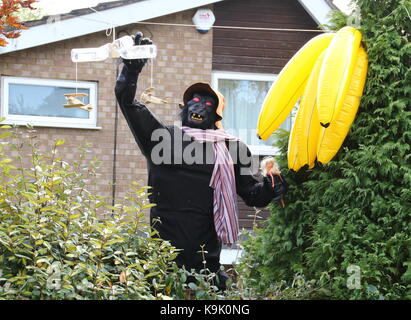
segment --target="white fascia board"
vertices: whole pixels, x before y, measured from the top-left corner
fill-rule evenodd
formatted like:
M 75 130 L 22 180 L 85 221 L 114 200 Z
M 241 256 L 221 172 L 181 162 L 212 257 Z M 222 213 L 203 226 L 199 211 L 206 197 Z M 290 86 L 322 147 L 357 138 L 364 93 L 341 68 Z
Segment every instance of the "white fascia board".
M 84 15 L 59 21 L 57 16 L 49 18 L 50 20 L 56 18 L 54 23 L 46 23 L 23 30 L 20 37 L 15 39 L 8 39 L 9 44 L 5 47 L 0 47 L 0 54 L 26 49 L 68 39 L 77 37 L 105 30 L 112 26 L 122 26 L 182 11 L 222 1 L 222 0 L 207 1 L 201 0 L 180 0 L 176 1 L 164 0 L 147 0 L 114 8 L 104 10 L 98 13 L 94 12 L 89 14 Z
M 318 25 L 321 25 L 329 23 L 329 19 L 327 17 L 328 13 L 334 9 L 324 0 L 298 0 L 299 2 L 310 15 Z

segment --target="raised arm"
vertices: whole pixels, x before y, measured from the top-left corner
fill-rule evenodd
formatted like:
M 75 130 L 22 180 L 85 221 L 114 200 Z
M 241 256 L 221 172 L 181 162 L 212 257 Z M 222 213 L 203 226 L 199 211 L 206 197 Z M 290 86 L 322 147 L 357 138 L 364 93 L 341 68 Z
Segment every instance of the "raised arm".
M 154 130 L 164 128 L 166 127 L 149 111 L 147 107 L 134 99 L 137 87 L 138 76 L 148 59 L 143 59 L 129 60 L 123 59 L 124 64 L 121 72 L 117 80 L 115 88 L 115 94 L 121 110 L 135 139 L 145 157 L 149 157 L 152 149 L 157 142 L 152 140 L 151 137 Z M 135 37 L 135 44 L 151 44 L 151 40 L 147 39 L 142 39 L 142 34 L 138 33 Z

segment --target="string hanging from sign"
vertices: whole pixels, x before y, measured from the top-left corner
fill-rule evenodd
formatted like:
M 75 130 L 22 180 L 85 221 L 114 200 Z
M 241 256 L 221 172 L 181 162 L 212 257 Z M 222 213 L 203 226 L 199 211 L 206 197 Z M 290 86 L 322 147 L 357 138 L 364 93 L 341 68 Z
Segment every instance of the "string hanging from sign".
M 213 29 L 227 29 L 240 30 L 261 31 L 294 32 L 322 33 L 329 32 L 335 33 L 335 30 L 317 29 L 310 29 L 288 28 L 276 28 L 254 27 L 228 26 L 216 26 L 218 25 L 210 27 Z M 139 21 L 134 24 L 147 25 L 169 26 L 178 27 L 187 27 L 193 28 L 197 27 L 193 24 L 169 23 L 152 22 L 144 21 Z M 85 20 L 97 22 L 104 22 L 104 21 L 87 18 L 83 17 L 78 17 Z M 117 26 L 121 26 L 121 24 L 117 24 Z
M 215 29 L 230 29 L 260 31 L 272 31 L 295 32 L 311 32 L 319 33 L 330 32 L 335 32 L 334 30 L 318 29 L 313 29 L 291 28 L 278 28 L 256 27 L 229 26 L 221 26 L 215 25 L 210 28 Z M 193 24 L 173 23 L 152 22 L 146 21 L 137 21 L 136 24 L 147 25 L 171 26 L 178 27 L 188 27 L 193 28 L 197 27 Z M 91 21 L 104 23 L 109 24 L 114 31 L 115 26 L 121 26 L 124 24 L 111 20 L 101 20 L 79 16 L 78 18 Z M 104 15 L 96 9 L 89 7 L 93 11 L 99 14 L 104 17 Z
M 115 26 L 114 22 L 110 19 L 111 20 L 104 20 L 103 22 L 107 23 L 110 27 L 106 29 L 106 36 L 108 36 L 112 35 L 113 37 L 113 43 L 116 39 L 116 35 Z M 91 7 L 87 7 L 104 18 L 106 16 L 102 14 L 102 13 L 95 9 Z
M 283 32 L 301 32 L 314 33 L 335 32 L 330 30 L 317 29 L 285 28 L 250 27 L 236 26 L 219 26 L 214 25 L 209 29 L 230 29 L 237 30 L 260 31 Z M 88 18 L 81 16 L 77 17 L 84 20 L 104 23 L 109 26 L 106 30 L 106 36 L 113 36 L 113 43 L 120 41 L 116 39 L 116 27 L 123 25 L 107 17 L 99 11 L 91 7 L 87 8 L 101 16 L 105 20 L 100 20 L 92 18 Z M 157 98 L 152 93 L 154 89 L 153 84 L 154 74 L 153 67 L 154 69 L 153 57 L 151 57 L 150 65 L 150 87 L 143 91 L 141 98 L 147 103 L 168 103 L 167 101 Z M 143 25 L 164 26 L 173 27 L 196 28 L 196 24 L 172 23 L 155 22 L 145 21 L 139 21 L 135 24 Z M 100 53 L 104 54 L 100 57 L 96 57 L 96 61 L 101 61 L 109 57 L 118 57 L 112 51 L 113 47 L 110 46 L 109 50 L 101 50 L 104 48 L 88 48 Z M 80 51 L 77 53 L 90 54 L 87 52 L 79 52 L 86 49 L 73 49 Z M 76 83 L 77 81 L 77 61 L 76 63 Z M 104 51 L 110 51 L 109 55 Z M 123 59 L 128 57 L 122 55 Z M 101 49 L 100 52 L 96 49 Z M 72 54 L 72 60 L 73 58 L 73 52 Z M 77 87 L 76 92 L 77 94 Z
M 282 28 L 276 28 L 256 27 L 252 27 L 230 26 L 219 26 L 217 25 L 210 28 L 215 29 L 235 29 L 240 30 L 263 31 L 273 31 L 296 32 L 317 32 L 321 33 L 328 32 L 336 32 L 332 30 L 314 29 L 304 29 Z M 180 27 L 196 27 L 195 25 L 191 24 L 166 23 L 152 22 L 140 21 L 142 22 L 136 22 L 136 24 L 149 25 L 171 26 Z

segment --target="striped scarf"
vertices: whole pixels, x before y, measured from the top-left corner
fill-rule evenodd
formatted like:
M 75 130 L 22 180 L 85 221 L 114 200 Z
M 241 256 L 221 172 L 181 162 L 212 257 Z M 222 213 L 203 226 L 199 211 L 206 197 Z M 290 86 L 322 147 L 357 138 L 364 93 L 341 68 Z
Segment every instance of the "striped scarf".
M 213 146 L 214 152 L 214 167 L 209 186 L 214 189 L 213 209 L 214 213 L 214 222 L 217 235 L 222 243 L 230 245 L 235 243 L 238 239 L 238 233 L 239 229 L 238 220 L 238 213 L 236 191 L 236 187 L 233 161 L 225 143 L 226 140 L 237 141 L 240 139 L 230 135 L 225 131 L 221 129 L 213 130 L 205 130 L 183 126 L 181 129 L 195 140 L 202 142 L 214 142 Z

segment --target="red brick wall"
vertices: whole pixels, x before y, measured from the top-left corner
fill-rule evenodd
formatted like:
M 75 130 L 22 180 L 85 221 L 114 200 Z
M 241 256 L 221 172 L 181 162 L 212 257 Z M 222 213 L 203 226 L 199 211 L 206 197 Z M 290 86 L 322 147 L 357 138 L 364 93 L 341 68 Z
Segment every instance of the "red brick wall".
M 212 45 L 212 32 L 200 35 L 194 28 L 182 27 L 132 25 L 117 28 L 117 32 L 125 30 L 133 34 L 138 30 L 151 37 L 158 47 L 158 55 L 154 62 L 154 73 L 153 84 L 159 97 L 165 98 L 173 103 L 166 105 L 153 105 L 148 107 L 165 123 L 170 124 L 177 120 L 179 110 L 177 103 L 181 101 L 184 89 L 194 81 L 211 81 Z M 93 142 L 92 152 L 86 156 L 90 160 L 95 156 L 101 160 L 100 177 L 90 184 L 90 189 L 103 196 L 111 196 L 114 149 L 115 100 L 114 91 L 116 76 L 116 60 L 107 60 L 103 62 L 78 64 L 78 80 L 98 81 L 98 116 L 97 125 L 103 129 L 98 130 L 36 127 L 40 149 L 45 151 L 50 149 L 54 141 L 64 138 L 66 142 L 60 149 L 66 160 L 73 161 L 78 159 L 77 148 L 85 142 Z M 11 53 L 0 55 L 0 75 L 71 80 L 75 80 L 75 65 L 71 62 L 70 53 L 72 48 L 100 46 L 112 40 L 102 32 Z M 146 164 L 121 113 L 118 122 L 116 175 L 117 179 L 116 197 L 124 197 L 128 184 L 136 180 L 146 185 Z M 156 19 L 151 21 L 190 24 L 195 10 L 186 11 Z M 137 98 L 150 84 L 150 66 L 147 66 L 141 75 L 138 85 Z
M 189 84 L 199 81 L 211 81 L 213 53 L 213 31 L 203 34 L 198 33 L 194 28 L 186 27 L 143 25 L 117 27 L 117 34 L 124 35 L 120 31 L 124 30 L 132 34 L 138 30 L 151 37 L 158 47 L 158 55 L 153 64 L 153 84 L 159 97 L 167 99 L 172 103 L 165 105 L 150 105 L 150 109 L 168 125 L 178 120 L 179 109 L 177 105 L 182 99 L 182 93 Z M 71 161 L 78 159 L 77 148 L 87 141 L 93 143 L 92 152 L 86 156 L 88 160 L 96 157 L 102 161 L 100 171 L 101 175 L 90 184 L 90 189 L 103 196 L 111 196 L 113 176 L 115 107 L 114 87 L 116 78 L 116 61 L 108 60 L 104 62 L 78 64 L 78 80 L 98 81 L 98 117 L 97 124 L 102 130 L 55 128 L 37 127 L 40 150 L 47 152 L 56 140 L 65 138 L 66 142 L 60 149 L 66 160 Z M 71 80 L 75 80 L 75 65 L 71 62 L 70 55 L 71 48 L 96 47 L 111 41 L 111 37 L 107 37 L 104 31 L 98 33 L 12 53 L 0 55 L 0 75 Z M 117 131 L 116 174 L 116 198 L 124 197 L 129 183 L 136 180 L 145 186 L 147 180 L 146 163 L 123 117 L 120 112 Z M 192 24 L 192 17 L 196 10 L 190 10 L 151 20 L 157 22 Z M 253 218 L 248 216 L 254 214 L 253 208 L 246 207 L 243 202 L 239 200 L 240 212 L 240 222 L 242 227 L 251 227 Z M 140 96 L 142 90 L 150 86 L 151 66 L 146 66 L 140 77 L 136 98 Z M 264 211 L 260 215 L 267 217 L 268 212 Z M 230 71 L 251 71 L 234 69 Z

